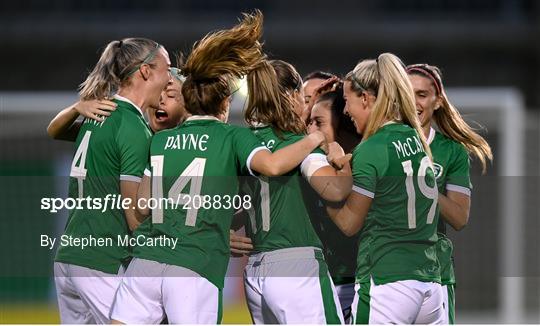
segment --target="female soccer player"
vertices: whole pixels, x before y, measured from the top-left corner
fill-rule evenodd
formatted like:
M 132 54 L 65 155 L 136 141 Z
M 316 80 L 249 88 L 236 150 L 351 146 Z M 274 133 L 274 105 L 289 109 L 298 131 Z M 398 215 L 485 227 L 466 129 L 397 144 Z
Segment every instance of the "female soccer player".
M 387 324 L 440 323 L 443 319 L 442 294 L 439 268 L 436 256 L 437 192 L 430 151 L 423 134 L 416 112 L 412 88 L 402 62 L 394 54 L 384 53 L 375 60 L 362 60 L 346 77 L 344 85 L 344 97 L 346 101 L 346 110 L 363 139 L 353 152 L 353 191 L 342 208 L 327 207 L 328 213 L 339 228 L 347 235 L 353 235 L 361 230 L 357 261 L 355 295 L 352 310 L 353 323 Z
M 340 201 L 346 198 L 353 185 L 348 161 L 342 170 L 336 170 L 330 166 L 321 150 L 316 150 L 305 158 L 294 170 L 281 177 L 268 179 L 263 178 L 247 180 L 246 183 L 250 189 L 245 192 L 254 195 L 254 210 L 248 210 L 250 216 L 246 228 L 254 247 L 244 273 L 245 290 L 249 309 L 255 324 L 284 324 L 297 323 L 320 324 L 344 323 L 336 295 L 323 254 L 322 245 L 311 223 L 305 200 L 306 193 L 304 177 L 317 193 L 326 200 Z M 263 61 L 258 67 L 250 72 L 247 78 L 249 98 L 245 115 L 246 122 L 253 126 L 252 130 L 272 152 L 303 139 L 306 127 L 300 116 L 304 105 L 301 77 L 292 65 L 281 60 Z M 339 156 L 344 156 L 342 148 L 337 148 Z
M 159 96 L 170 78 L 169 71 L 170 61 L 166 50 L 156 42 L 141 38 L 130 38 L 108 43 L 95 67 L 81 86 L 80 96 L 82 100 L 100 99 L 114 95 L 116 110 L 101 121 L 85 120 L 80 128 L 76 141 L 77 149 L 71 166 L 69 192 L 69 197 L 83 199 L 88 197 L 103 199 L 118 194 L 135 201 L 140 178 L 144 170 L 151 134 L 142 113 L 147 107 L 159 105 Z M 115 207 L 101 209 L 75 209 L 70 211 L 64 235 L 69 241 L 59 246 L 55 259 L 55 280 L 62 323 L 109 323 L 110 308 L 121 278 L 123 266 L 129 258 L 129 248 L 118 244 L 117 237 L 126 237 L 140 223 L 141 217 L 133 207 L 122 210 Z M 76 244 L 81 241 L 90 241 L 94 238 L 94 244 L 84 248 Z
M 82 122 L 76 122 L 77 118 L 81 115 L 86 118 L 101 122 L 107 117 L 116 109 L 116 102 L 104 99 L 96 99 L 94 100 L 81 100 L 66 108 L 57 114 L 51 121 L 47 129 L 49 136 L 55 139 L 75 141 Z M 185 78 L 180 73 L 179 68 L 170 68 L 170 73 L 172 77 L 161 94 L 159 105 L 157 108 L 149 107 L 146 113 L 150 127 L 154 133 L 161 130 L 173 128 L 186 119 L 188 115 L 185 110 L 183 97 L 181 93 L 181 88 Z
M 346 237 L 327 216 L 325 203 L 315 197 L 310 212 L 314 226 L 323 244 L 325 256 L 340 302 L 345 322 L 347 325 L 351 317 L 351 307 L 354 295 L 354 276 L 356 265 L 356 259 L 358 247 L 358 236 Z M 345 102 L 343 98 L 343 88 L 341 82 L 337 82 L 326 93 L 319 90 L 317 85 L 310 93 L 317 97 L 310 102 L 315 103 L 311 111 L 310 122 L 308 129 L 309 133 L 319 130 L 324 133 L 328 142 L 335 141 L 341 145 L 346 153 L 351 153 L 361 139 L 349 117 L 344 114 Z
M 213 324 L 221 321 L 222 291 L 229 255 L 229 231 L 234 210 L 241 207 L 248 208 L 252 199 L 238 196 L 238 175 L 246 175 L 253 172 L 265 175 L 280 175 L 296 167 L 310 153 L 324 141 L 322 133 L 311 135 L 296 143 L 272 153 L 262 146 L 259 139 L 248 129 L 225 124 L 216 117 L 227 117 L 233 79 L 245 75 L 264 59 L 259 41 L 262 31 L 262 13 L 252 15 L 245 15 L 238 25 L 231 29 L 214 32 L 197 42 L 182 69 L 186 79 L 182 88 L 186 109 L 192 116 L 177 128 L 160 132 L 153 136 L 150 151 L 152 177 L 144 176 L 140 198 L 148 200 L 151 181 L 153 198 L 171 198 L 177 205 L 153 208 L 151 216 L 133 233 L 138 242 L 133 251 L 134 258 L 128 268 L 118 291 L 112 310 L 111 317 L 115 323 L 144 324 L 160 323 L 166 313 L 169 323 Z M 148 210 L 141 206 L 141 212 L 147 214 Z
M 437 67 L 426 64 L 416 64 L 407 66 L 407 72 L 415 93 L 416 107 L 424 134 L 432 151 L 439 194 L 438 200 L 441 217 L 438 224 L 437 256 L 441 267 L 441 279 L 443 287 L 443 294 L 444 306 L 446 310 L 444 324 L 455 324 L 455 278 L 452 259 L 453 246 L 450 240 L 446 235 L 446 223 L 450 224 L 455 230 L 459 231 L 467 224 L 469 216 L 471 187 L 469 172 L 470 168 L 469 154 L 476 156 L 480 161 L 485 173 L 487 161 L 492 159 L 492 153 L 489 144 L 465 122 L 457 110 L 450 102 L 444 90 L 441 72 Z M 440 131 L 436 131 L 431 125 L 436 125 Z

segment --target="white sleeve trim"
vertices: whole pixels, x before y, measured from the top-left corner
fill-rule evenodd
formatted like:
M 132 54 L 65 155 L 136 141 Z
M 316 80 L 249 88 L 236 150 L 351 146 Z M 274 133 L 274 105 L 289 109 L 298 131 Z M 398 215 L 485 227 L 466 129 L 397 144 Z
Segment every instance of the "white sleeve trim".
M 270 151 L 264 146 L 260 146 L 252 150 L 252 151 L 249 155 L 246 162 L 246 165 L 250 174 L 254 176 L 256 176 L 253 172 L 250 165 L 252 159 L 257 152 L 262 150 L 266 150 Z
M 364 195 L 373 199 L 375 195 L 374 193 L 363 188 L 359 187 L 355 185 L 353 185 L 353 191 L 354 191 L 360 194 Z
M 451 184 L 447 184 L 446 186 L 446 190 L 451 191 L 458 192 L 466 195 L 470 197 L 471 195 L 471 191 L 469 188 L 461 186 Z
M 144 171 L 144 175 L 150 177 L 151 177 L 151 171 L 149 169 L 145 169 Z
M 130 175 L 121 175 L 120 178 L 120 180 L 125 181 L 129 181 L 136 182 L 140 183 L 141 181 L 141 177 L 134 176 Z
M 312 153 L 307 156 L 302 162 L 300 167 L 302 175 L 306 178 L 309 183 L 314 173 L 319 169 L 326 166 L 330 165 L 327 160 L 326 156 L 322 154 L 318 153 Z

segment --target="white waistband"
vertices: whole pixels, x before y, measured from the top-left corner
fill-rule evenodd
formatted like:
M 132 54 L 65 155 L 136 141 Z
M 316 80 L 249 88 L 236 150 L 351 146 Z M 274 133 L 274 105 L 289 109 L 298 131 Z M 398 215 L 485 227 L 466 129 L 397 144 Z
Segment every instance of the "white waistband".
M 293 248 L 280 249 L 266 252 L 261 252 L 253 254 L 249 257 L 248 261 L 248 265 L 268 263 L 287 260 L 304 259 L 313 259 L 317 258 L 316 255 L 317 251 L 322 259 L 322 249 L 315 247 L 295 247 Z

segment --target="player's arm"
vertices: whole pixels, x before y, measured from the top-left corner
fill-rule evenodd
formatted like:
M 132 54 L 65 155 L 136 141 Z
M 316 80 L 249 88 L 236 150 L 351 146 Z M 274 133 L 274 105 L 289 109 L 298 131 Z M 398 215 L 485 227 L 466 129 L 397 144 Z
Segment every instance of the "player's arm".
M 78 102 L 60 111 L 53 119 L 52 119 L 47 128 L 47 132 L 50 137 L 54 139 L 61 140 L 75 141 L 76 138 L 81 125 L 81 122 L 77 123 L 76 121 L 79 116 L 78 112 L 75 108 Z
M 133 231 L 143 222 L 147 215 L 144 215 L 139 212 L 137 208 L 137 195 L 139 186 L 139 182 L 123 180 L 120 180 L 120 186 L 121 194 L 123 199 L 128 198 L 131 200 L 131 204 L 129 208 L 124 209 L 126 220 L 130 230 Z
M 61 111 L 52 119 L 47 128 L 48 135 L 54 139 L 71 141 L 75 141 L 81 125 L 81 122 L 76 121 L 80 115 L 95 120 L 99 122 L 103 121 L 103 117 L 109 116 L 111 111 L 116 110 L 116 103 L 106 100 L 92 100 L 88 101 L 79 101 Z
M 470 199 L 470 195 L 463 193 L 455 191 L 447 190 L 447 195 L 439 194 L 438 198 L 438 202 L 440 209 L 440 213 L 443 219 L 449 224 L 457 231 L 461 230 L 467 225 L 469 217 L 470 207 L 471 202 Z
M 253 249 L 251 238 L 236 234 L 236 233 L 232 228 L 230 231 L 230 245 L 231 255 L 234 257 L 240 257 L 249 254 Z
M 303 174 L 307 176 L 311 186 L 325 201 L 339 202 L 345 200 L 351 191 L 353 182 L 350 164 L 351 154 L 346 155 L 341 147 L 336 141 L 328 145 L 328 161 L 333 165 L 324 164 L 315 160 L 309 161 L 309 157 L 301 164 Z
M 326 209 L 328 214 L 335 224 L 345 235 L 352 236 L 359 232 L 363 227 L 375 194 L 375 190 L 377 187 L 377 175 L 380 175 L 379 170 L 385 170 L 387 162 L 386 151 L 385 147 L 381 145 L 365 145 L 358 146 L 353 155 L 353 190 L 348 197 L 342 207 L 337 206 L 331 203 L 327 203 Z
M 439 194 L 438 201 L 441 217 L 457 231 L 463 229 L 468 223 L 471 202 L 470 163 L 468 153 L 464 147 L 460 145 L 455 151 L 453 155 L 454 159 L 448 166 L 447 177 L 445 182 L 446 194 Z
M 145 174 L 142 179 L 137 192 L 137 210 L 139 215 L 145 217 L 150 215 L 150 210 L 148 207 L 148 201 L 151 195 L 151 177 L 149 171 L 145 169 Z
M 314 105 L 320 96 L 335 89 L 340 81 L 337 76 L 334 76 L 324 81 L 318 86 L 314 89 L 313 93 L 309 98 L 309 102 L 307 103 L 302 111 L 301 116 L 302 120 L 307 124 L 310 118 L 311 112 Z
M 298 166 L 313 150 L 325 142 L 325 137 L 321 132 L 317 131 L 305 137 L 301 140 L 278 150 L 272 153 L 268 150 L 261 150 L 256 152 L 251 159 L 250 166 L 251 169 L 266 176 L 278 176 L 286 173 Z
M 373 199 L 366 195 L 353 191 L 346 200 L 345 204 L 341 207 L 335 204 L 329 203 L 326 206 L 327 213 L 339 229 L 347 236 L 353 236 L 361 230 L 363 226 Z

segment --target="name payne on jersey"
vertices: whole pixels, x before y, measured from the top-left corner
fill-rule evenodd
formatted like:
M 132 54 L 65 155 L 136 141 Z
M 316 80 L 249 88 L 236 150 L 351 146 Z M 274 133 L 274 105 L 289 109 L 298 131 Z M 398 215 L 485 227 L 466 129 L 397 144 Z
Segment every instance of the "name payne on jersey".
M 181 134 L 174 136 L 169 136 L 164 147 L 164 150 L 170 149 L 189 150 L 193 150 L 206 151 L 207 149 L 206 145 L 210 135 L 205 134 L 199 135 L 201 134 L 193 134 Z
M 100 118 L 103 120 L 100 122 L 93 119 L 88 119 L 88 118 L 84 120 L 83 124 L 91 124 L 97 126 L 101 128 L 106 120 L 107 118 L 107 116 L 100 115 L 96 115 L 96 117 Z
M 128 235 L 117 235 L 115 244 L 112 237 L 102 238 L 104 237 L 96 237 L 91 235 L 84 237 L 76 237 L 68 235 L 61 235 L 59 245 L 65 247 L 79 247 L 82 251 L 87 247 L 110 247 L 117 246 L 126 247 L 130 246 L 153 247 L 168 247 L 174 250 L 176 247 L 178 242 L 178 238 L 173 238 L 163 235 L 153 238 L 146 237 L 145 235 L 139 235 L 135 237 L 131 237 Z M 51 237 L 41 233 L 40 246 L 45 247 L 52 250 L 57 240 L 57 237 Z
M 408 137 L 403 143 L 401 140 L 393 141 L 392 144 L 394 145 L 398 158 L 402 158 L 409 157 L 416 154 L 424 151 L 422 144 L 418 137 L 414 136 L 415 137 Z

